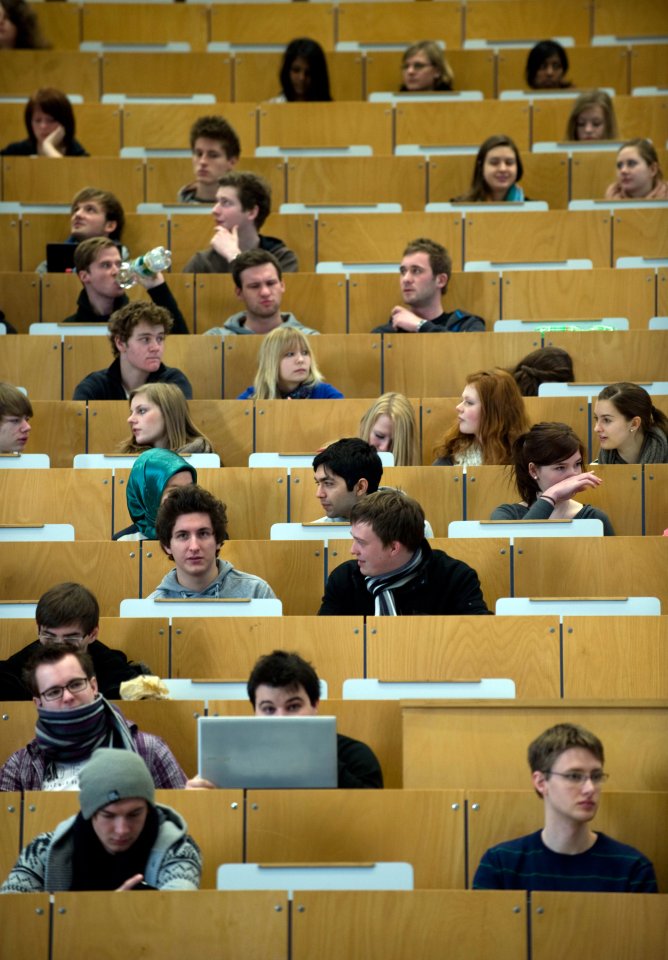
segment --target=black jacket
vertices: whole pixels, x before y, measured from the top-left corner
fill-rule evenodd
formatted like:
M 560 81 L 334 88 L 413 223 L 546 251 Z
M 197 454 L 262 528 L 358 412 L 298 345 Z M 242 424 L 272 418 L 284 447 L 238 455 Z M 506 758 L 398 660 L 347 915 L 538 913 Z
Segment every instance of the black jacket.
M 122 382 L 120 368 L 120 358 L 117 357 L 107 369 L 93 372 L 84 378 L 76 387 L 73 396 L 73 400 L 126 400 L 127 396 Z M 148 376 L 146 383 L 162 382 L 174 384 L 180 388 L 188 400 L 192 398 L 192 387 L 188 379 L 180 369 L 167 367 L 162 363 L 158 370 Z
M 432 321 L 426 321 L 418 332 L 423 333 L 450 332 L 485 332 L 485 321 L 479 316 L 470 314 L 464 311 L 456 310 L 450 313 L 445 312 Z M 396 330 L 390 321 L 373 329 L 372 333 L 404 333 L 408 331 Z
M 337 739 L 338 769 L 338 787 L 346 789 L 379 789 L 383 787 L 383 777 L 380 765 L 373 751 L 363 742 L 338 734 Z
M 476 572 L 464 562 L 450 557 L 442 550 L 432 550 L 427 541 L 423 539 L 422 548 L 425 561 L 420 575 L 405 585 L 392 591 L 398 615 L 482 615 L 490 613 L 483 598 L 480 583 Z M 375 615 L 375 599 L 366 587 L 365 577 L 360 571 L 356 560 L 350 560 L 335 568 L 328 578 L 319 615 Z
M 33 156 L 37 155 L 37 147 L 36 142 L 29 138 L 9 143 L 5 148 L 0 151 L 0 155 L 9 156 Z M 65 155 L 69 157 L 90 156 L 85 149 L 76 139 L 73 139 L 71 144 Z
M 147 291 L 154 304 L 166 308 L 172 315 L 174 322 L 171 332 L 173 334 L 188 334 L 189 332 L 185 319 L 177 303 L 166 282 Z M 103 316 L 94 312 L 85 289 L 82 289 L 78 296 L 76 313 L 66 318 L 63 322 L 68 323 L 80 322 L 85 323 L 107 323 L 111 314 Z M 129 303 L 128 297 L 124 293 L 114 300 L 112 313 Z

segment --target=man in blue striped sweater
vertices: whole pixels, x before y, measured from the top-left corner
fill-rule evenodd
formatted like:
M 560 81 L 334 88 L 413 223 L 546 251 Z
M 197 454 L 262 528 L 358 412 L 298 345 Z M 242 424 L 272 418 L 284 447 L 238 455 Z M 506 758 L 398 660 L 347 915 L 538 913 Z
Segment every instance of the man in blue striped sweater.
M 548 729 L 530 744 L 528 754 L 534 788 L 544 802 L 545 826 L 541 831 L 494 846 L 485 853 L 476 872 L 473 883 L 474 889 L 509 889 L 614 892 L 658 892 L 653 864 L 640 851 L 589 828 L 600 803 L 602 785 L 609 776 L 603 772 L 604 752 L 602 743 L 594 734 L 579 726 L 563 723 Z

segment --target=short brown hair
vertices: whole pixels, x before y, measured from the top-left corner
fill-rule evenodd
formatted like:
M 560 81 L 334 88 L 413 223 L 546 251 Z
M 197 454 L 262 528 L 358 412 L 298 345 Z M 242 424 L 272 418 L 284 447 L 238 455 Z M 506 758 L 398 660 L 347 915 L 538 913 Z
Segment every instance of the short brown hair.
M 246 269 L 267 264 L 272 264 L 275 268 L 280 281 L 282 278 L 282 270 L 279 262 L 275 256 L 270 252 L 257 247 L 243 252 L 236 256 L 232 264 L 232 275 L 236 289 L 242 290 L 242 282 L 241 275 Z
M 235 188 L 243 211 L 247 212 L 257 207 L 258 211 L 255 221 L 256 228 L 258 232 L 266 220 L 271 211 L 271 189 L 268 183 L 261 177 L 253 173 L 245 171 L 230 171 L 218 180 L 219 187 L 230 187 Z
M 219 142 L 228 159 L 238 159 L 241 153 L 241 147 L 238 135 L 234 129 L 221 115 L 208 115 L 198 118 L 193 124 L 190 131 L 190 142 L 191 150 L 195 149 L 195 143 L 198 138 L 205 138 Z
M 63 582 L 53 587 L 41 596 L 36 607 L 35 617 L 38 628 L 54 629 L 72 624 L 78 624 L 81 628 L 83 635 L 88 636 L 99 624 L 99 605 L 95 596 L 83 585 L 73 582 Z
M 581 726 L 569 723 L 562 723 L 549 728 L 532 741 L 528 749 L 528 760 L 531 772 L 549 773 L 559 756 L 568 749 L 575 748 L 585 749 L 592 753 L 600 763 L 604 765 L 604 750 L 603 745 L 599 738 Z
M 59 663 L 66 656 L 73 655 L 79 662 L 86 676 L 90 681 L 95 675 L 95 670 L 92 658 L 87 652 L 74 643 L 66 641 L 54 643 L 39 644 L 32 653 L 25 665 L 22 672 L 22 679 L 24 684 L 30 691 L 32 696 L 39 697 L 40 693 L 36 683 L 36 672 L 40 665 Z
M 219 546 L 227 537 L 227 522 L 226 505 L 212 494 L 196 484 L 173 488 L 160 506 L 156 518 L 156 533 L 161 546 L 168 552 L 175 524 L 179 517 L 186 514 L 201 513 L 208 515 L 212 525 L 216 542 Z
M 108 323 L 108 335 L 115 357 L 120 353 L 115 342 L 117 338 L 126 344 L 137 324 L 144 322 L 152 326 L 163 326 L 165 335 L 170 333 L 174 322 L 172 314 L 165 308 L 146 301 L 136 301 L 127 304 L 112 314 Z
M 413 552 L 419 547 L 424 538 L 425 515 L 421 505 L 416 501 L 398 490 L 390 489 L 383 489 L 358 500 L 352 508 L 350 519 L 351 525 L 357 523 L 368 523 L 386 548 L 394 541 L 397 541 Z
M 445 247 L 435 241 L 428 238 L 417 238 L 409 243 L 403 252 L 402 257 L 417 253 L 426 253 L 429 259 L 430 266 L 434 275 L 445 273 L 448 278 L 448 283 L 452 272 L 452 260 Z M 444 294 L 447 287 L 447 282 L 442 292 Z
M 125 216 L 123 206 L 117 197 L 111 192 L 92 187 L 86 187 L 79 191 L 74 197 L 71 204 L 71 213 L 80 204 L 89 201 L 98 203 L 104 209 L 106 221 L 116 221 L 116 228 L 108 235 L 108 239 L 120 241 L 125 222 Z
M 33 417 L 33 409 L 30 401 L 26 395 L 12 384 L 0 382 L 0 417 L 8 416 Z
M 95 262 L 102 251 L 111 248 L 118 249 L 118 245 L 112 238 L 105 236 L 92 237 L 82 241 L 78 244 L 74 252 L 74 265 L 77 272 L 88 271 L 92 263 Z

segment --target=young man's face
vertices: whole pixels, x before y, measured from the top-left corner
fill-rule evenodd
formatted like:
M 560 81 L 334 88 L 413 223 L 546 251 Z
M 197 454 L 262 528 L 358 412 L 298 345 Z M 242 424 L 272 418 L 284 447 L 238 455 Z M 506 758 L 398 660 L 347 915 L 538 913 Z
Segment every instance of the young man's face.
M 182 514 L 175 522 L 169 546 L 177 571 L 177 577 L 183 573 L 188 578 L 200 579 L 204 582 L 215 577 L 216 569 L 216 553 L 221 544 L 217 544 L 210 516 L 205 513 Z
M 71 220 L 71 233 L 74 238 L 80 241 L 93 237 L 110 235 L 116 228 L 117 224 L 116 220 L 107 220 L 107 212 L 100 202 L 93 200 L 85 200 L 73 206 Z
M 117 280 L 121 259 L 120 253 L 114 244 L 100 250 L 95 260 L 89 265 L 88 269 L 79 272 L 79 276 L 85 288 L 91 290 L 100 296 L 112 299 L 119 297 L 123 292 Z
M 255 716 L 312 716 L 317 714 L 318 703 L 312 705 L 303 686 L 299 684 L 289 687 L 276 687 L 261 683 L 255 690 Z
M 236 288 L 236 296 L 243 301 L 249 313 L 259 318 L 269 318 L 275 315 L 280 309 L 282 297 L 285 291 L 285 283 L 279 278 L 276 268 L 272 262 L 244 269 L 240 276 L 241 289 Z
M 351 525 L 351 534 L 353 541 L 350 552 L 357 561 L 360 572 L 365 576 L 375 576 L 388 573 L 396 569 L 404 563 L 403 554 L 398 558 L 396 545 L 392 544 L 385 546 L 375 532 L 370 524 L 359 522 Z
M 145 825 L 148 812 L 148 804 L 146 800 L 139 798 L 131 798 L 110 803 L 96 812 L 90 820 L 94 831 L 106 852 L 112 855 L 125 852 L 133 846 L 139 837 Z
M 333 473 L 326 467 L 320 464 L 314 472 L 314 479 L 316 486 L 316 497 L 319 501 L 327 517 L 331 518 L 338 517 L 349 518 L 351 510 L 360 495 L 357 491 L 357 484 L 351 492 L 347 488 L 345 480 L 340 476 Z
M 7 414 L 0 417 L 0 453 L 22 453 L 27 443 L 31 427 L 29 416 L 18 414 Z
M 63 711 L 77 709 L 93 702 L 98 692 L 96 678 L 88 679 L 77 657 L 72 654 L 67 654 L 59 662 L 39 665 L 35 672 L 35 679 L 38 696 L 32 698 L 35 705 L 51 711 Z M 67 690 L 67 684 L 71 682 L 80 685 L 82 689 L 74 691 Z M 50 694 L 55 695 L 51 699 Z
M 215 183 L 235 166 L 236 158 L 230 159 L 220 141 L 204 137 L 198 137 L 195 141 L 192 153 L 193 170 L 196 178 L 199 182 L 208 186 Z
M 115 342 L 121 357 L 131 366 L 148 374 L 155 372 L 159 369 L 163 356 L 165 344 L 165 333 L 163 324 L 153 325 L 146 321 L 142 321 L 135 326 L 130 336 L 126 342 L 117 337 Z
M 255 220 L 259 208 L 255 206 L 249 210 L 243 211 L 236 187 L 219 187 L 216 196 L 216 201 L 212 212 L 216 225 L 231 230 L 235 227 L 239 228 L 247 223 Z
M 400 266 L 400 283 L 402 295 L 405 304 L 410 308 L 416 308 L 425 307 L 439 301 L 447 282 L 447 274 L 434 274 L 430 263 L 428 254 L 424 252 L 418 252 L 404 256 Z
M 596 776 L 604 772 L 601 763 L 589 750 L 580 747 L 567 749 L 554 761 L 549 776 L 536 770 L 532 775 L 534 786 L 543 797 L 545 804 L 545 818 L 556 818 L 564 822 L 575 823 L 585 823 L 593 819 L 597 812 L 601 794 L 601 783 L 595 784 L 590 778 L 581 783 L 569 783 L 568 774 L 581 773 Z
M 41 643 L 54 643 L 69 642 L 74 643 L 82 649 L 86 650 L 89 644 L 97 638 L 99 627 L 97 626 L 88 634 L 86 634 L 81 624 L 77 622 L 72 623 L 57 627 L 49 627 L 38 625 L 38 638 Z

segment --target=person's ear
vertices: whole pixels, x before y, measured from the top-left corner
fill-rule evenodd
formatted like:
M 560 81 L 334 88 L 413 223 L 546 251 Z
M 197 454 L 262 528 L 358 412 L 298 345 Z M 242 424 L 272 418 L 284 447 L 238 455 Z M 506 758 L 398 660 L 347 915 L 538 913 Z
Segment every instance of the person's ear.
M 535 789 L 541 796 L 544 796 L 547 781 L 547 777 L 543 771 L 532 771 L 532 782 Z
M 440 273 L 435 276 L 435 280 L 438 287 L 443 291 L 446 289 L 448 281 L 448 275 L 445 273 Z
M 117 220 L 107 220 L 104 225 L 104 233 L 107 235 L 111 235 L 116 230 L 117 226 Z
M 242 292 L 242 288 L 235 286 L 235 293 L 236 297 L 240 300 L 243 300 Z
M 640 427 L 642 422 L 640 416 L 636 416 L 631 419 L 630 424 L 630 432 L 636 432 Z
M 125 353 L 127 348 L 127 344 L 119 337 L 117 335 L 114 339 L 114 342 L 119 354 Z
M 255 221 L 259 213 L 259 207 L 256 205 L 250 209 L 245 212 L 248 219 L 252 221 Z
M 354 484 L 353 491 L 356 497 L 359 498 L 366 496 L 368 492 L 368 488 L 369 484 L 367 479 L 362 477 Z
M 163 551 L 166 555 L 171 561 L 174 561 L 174 557 L 170 551 L 164 544 L 160 543 L 160 546 Z

